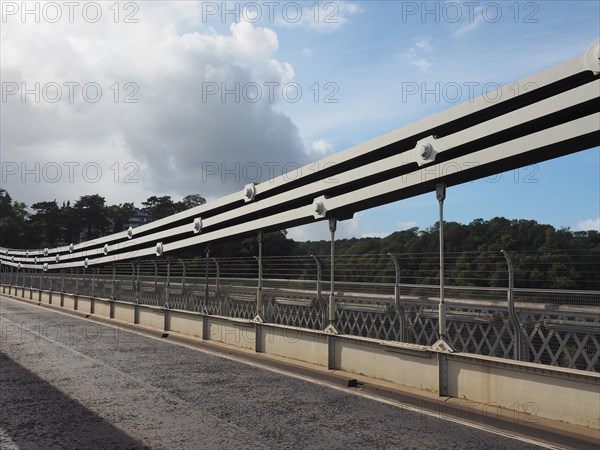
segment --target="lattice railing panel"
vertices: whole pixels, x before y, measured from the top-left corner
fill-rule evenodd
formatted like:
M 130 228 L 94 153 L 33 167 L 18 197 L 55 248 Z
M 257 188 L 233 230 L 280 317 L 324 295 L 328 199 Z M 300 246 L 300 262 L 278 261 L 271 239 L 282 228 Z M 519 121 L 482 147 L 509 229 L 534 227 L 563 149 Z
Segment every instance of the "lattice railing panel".
M 545 312 L 525 311 L 520 311 L 519 316 L 528 342 L 529 362 L 600 372 L 600 317 L 586 315 Z
M 304 328 L 316 330 L 323 329 L 324 325 L 324 313 L 326 309 L 321 303 L 314 299 L 304 297 L 278 296 L 271 296 L 266 298 L 268 298 L 265 318 L 268 322 L 284 325 Z

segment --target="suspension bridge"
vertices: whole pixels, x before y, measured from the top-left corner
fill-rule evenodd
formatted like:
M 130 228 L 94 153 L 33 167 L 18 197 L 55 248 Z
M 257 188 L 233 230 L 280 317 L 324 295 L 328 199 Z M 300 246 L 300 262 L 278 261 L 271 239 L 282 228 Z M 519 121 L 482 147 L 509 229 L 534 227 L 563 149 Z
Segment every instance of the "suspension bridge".
M 481 97 L 319 161 L 319 171 L 302 170 L 295 180 L 279 177 L 163 219 L 94 240 L 54 248 L 32 249 L 0 248 L 2 295 L 38 304 L 160 332 L 163 337 L 177 336 L 209 342 L 355 375 L 354 386 L 363 377 L 453 399 L 462 399 L 545 420 L 561 421 L 596 432 L 600 429 L 599 358 L 600 292 L 518 288 L 515 284 L 510 253 L 493 256 L 498 264 L 506 264 L 506 288 L 486 288 L 446 284 L 443 212 L 448 187 L 600 145 L 600 41 L 594 42 L 584 54 L 517 82 L 524 89 L 500 88 L 494 104 Z M 388 259 L 390 280 L 355 282 L 337 274 L 346 261 L 334 252 L 337 224 L 359 211 L 429 192 L 435 192 L 439 205 L 438 285 L 400 283 L 401 255 L 377 255 Z M 327 222 L 331 236 L 330 253 L 299 258 L 268 258 L 263 255 L 264 233 L 317 221 Z M 248 260 L 220 261 L 207 254 L 199 262 L 178 260 L 177 251 L 200 248 L 249 236 L 257 236 L 259 254 Z M 229 267 L 235 263 L 245 266 L 242 276 Z M 6 325 L 14 332 L 20 325 L 13 320 Z M 10 304 L 15 315 L 27 313 Z

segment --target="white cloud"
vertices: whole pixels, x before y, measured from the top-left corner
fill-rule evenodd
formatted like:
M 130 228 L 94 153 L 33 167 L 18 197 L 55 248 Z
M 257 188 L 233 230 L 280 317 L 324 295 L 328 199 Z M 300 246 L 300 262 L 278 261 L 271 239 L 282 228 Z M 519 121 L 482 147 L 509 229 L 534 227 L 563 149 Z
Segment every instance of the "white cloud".
M 418 37 L 416 40 L 414 48 L 420 50 L 426 51 L 427 52 L 431 52 L 433 49 L 429 41 L 429 38 L 422 37 Z
M 334 148 L 330 143 L 325 140 L 321 139 L 313 142 L 310 147 L 306 152 L 309 156 L 317 158 L 322 158 L 326 156 L 330 155 L 334 153 Z
M 587 231 L 594 230 L 600 232 L 600 217 L 599 217 L 595 219 L 590 219 L 579 221 L 575 227 L 575 231 Z
M 101 22 L 94 24 L 80 20 L 73 23 L 26 23 L 7 21 L 2 27 L 2 80 L 31 89 L 40 83 L 41 100 L 29 95 L 24 103 L 18 93 L 1 104 L 2 162 L 17 163 L 18 173 L 4 178 L 3 185 L 14 198 L 29 203 L 52 198 L 73 200 L 85 193 L 101 193 L 109 202 L 140 201 L 153 194 L 180 196 L 196 192 L 211 198 L 232 192 L 249 182 L 262 180 L 282 174 L 285 163 L 305 164 L 308 160 L 298 129 L 289 117 L 276 109 L 283 98 L 279 89 L 271 100 L 266 82 L 282 86 L 295 79 L 292 65 L 275 58 L 279 45 L 277 34 L 272 30 L 242 22 L 233 25 L 223 35 L 207 27 L 185 32 L 177 31 L 183 25 L 186 30 L 199 21 L 199 9 L 190 2 L 148 3 L 140 9 L 139 24 L 113 23 L 107 8 Z M 102 97 L 95 104 L 84 100 L 81 88 L 85 83 L 94 83 L 102 89 Z M 62 88 L 62 97 L 55 103 L 46 100 L 53 92 L 54 83 Z M 62 177 L 51 182 L 52 174 L 43 168 L 62 167 Z M 79 83 L 71 102 L 65 83 Z M 123 183 L 133 170 L 133 178 L 137 183 Z M 85 175 L 82 168 L 90 162 L 92 166 Z M 23 181 L 22 168 L 31 171 Z M 102 171 L 98 178 L 92 170 L 97 167 Z M 74 167 L 73 177 L 69 178 L 69 167 Z M 258 100 L 256 86 L 262 89 Z M 138 103 L 125 103 L 128 97 Z M 227 89 L 235 92 L 221 95 Z M 211 96 L 210 89 L 219 89 Z
M 405 59 L 412 65 L 418 68 L 421 72 L 426 72 L 432 67 L 432 63 L 423 55 L 429 54 L 433 52 L 433 47 L 430 41 L 430 37 L 425 37 L 421 36 L 415 38 L 413 46 L 409 48 L 405 54 Z
M 497 11 L 493 8 L 488 12 L 484 11 L 484 5 L 481 5 L 476 2 L 468 4 L 470 2 L 458 2 L 455 0 L 446 0 L 446 3 L 452 3 L 447 12 L 448 18 L 453 28 L 452 35 L 455 36 L 461 36 L 469 33 L 480 27 L 489 15 Z
M 320 221 L 322 222 L 312 223 L 305 225 L 287 229 L 287 237 L 299 242 L 310 241 L 329 240 L 330 236 L 327 221 Z
M 411 60 L 411 64 L 418 68 L 420 71 L 425 72 L 430 68 L 431 68 L 432 64 L 429 60 L 425 59 L 426 58 L 418 57 L 420 58 L 415 58 Z
M 298 241 L 307 241 L 330 240 L 330 234 L 328 220 L 322 221 L 288 229 L 288 237 Z M 352 219 L 337 222 L 336 239 L 344 239 L 373 236 L 388 235 L 384 233 L 373 232 L 365 228 L 363 221 L 363 213 L 357 212 Z

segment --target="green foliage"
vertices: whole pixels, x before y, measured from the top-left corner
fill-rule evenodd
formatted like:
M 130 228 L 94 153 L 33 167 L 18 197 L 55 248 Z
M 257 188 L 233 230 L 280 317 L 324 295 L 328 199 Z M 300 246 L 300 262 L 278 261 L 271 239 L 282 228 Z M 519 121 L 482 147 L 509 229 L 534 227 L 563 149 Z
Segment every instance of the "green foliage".
M 107 233 L 109 229 L 110 221 L 106 215 L 105 206 L 105 198 L 97 194 L 81 196 L 75 203 L 74 206 L 75 217 L 77 217 L 83 227 L 86 231 L 86 240 L 97 238 Z
M 135 207 L 133 202 L 116 205 L 111 205 L 106 207 L 106 211 L 107 217 L 111 220 L 112 224 L 112 234 L 123 230 L 125 224 L 129 219 L 135 215 Z
M 466 225 L 454 222 L 445 222 L 446 279 L 452 285 L 503 287 L 507 285 L 507 269 L 499 250 L 507 250 L 513 261 L 516 287 L 524 288 L 575 289 L 600 290 L 600 233 L 593 231 L 572 232 L 567 229 L 559 229 L 531 220 L 513 220 L 497 217 L 490 220 L 477 219 Z M 78 241 L 81 235 L 88 239 L 122 230 L 136 210 L 133 203 L 106 205 L 105 199 L 98 194 L 79 197 L 72 207 L 69 201 L 59 207 L 56 200 L 34 203 L 29 213 L 25 204 L 13 200 L 7 191 L 0 188 L 0 245 L 15 248 L 35 248 L 55 246 Z M 439 268 L 436 255 L 439 251 L 438 224 L 425 229 L 414 228 L 395 232 L 384 238 L 338 239 L 335 244 L 336 255 L 346 262 L 337 268 L 336 275 L 340 280 L 393 282 L 393 271 L 388 252 L 400 258 L 400 283 L 423 284 L 437 284 L 439 280 Z M 320 255 L 326 275 L 330 243 L 326 241 L 295 242 L 287 237 L 285 231 L 264 233 L 263 256 L 297 256 Z M 206 203 L 200 194 L 190 194 L 177 203 L 169 196 L 152 196 L 142 203 L 146 212 L 155 220 Z M 211 245 L 210 256 L 221 258 L 247 258 L 251 261 L 258 253 L 258 244 L 255 235 L 243 239 Z M 204 258 L 204 248 L 192 248 L 172 256 Z M 253 262 L 248 270 L 256 270 Z
M 159 197 L 155 196 L 151 196 L 144 202 L 142 202 L 143 207 L 144 206 L 142 210 L 148 214 L 153 221 L 158 220 L 173 214 L 179 212 L 176 204 L 170 196 L 163 196 Z
M 499 250 L 505 249 L 512 257 L 515 274 L 515 286 L 523 288 L 542 288 L 600 290 L 600 234 L 596 231 L 572 232 L 567 229 L 556 229 L 550 225 L 540 224 L 532 220 L 513 220 L 497 217 L 488 221 L 477 219 L 467 225 L 454 222 L 445 222 L 446 277 L 452 285 L 490 287 L 503 287 L 507 285 L 507 269 Z M 414 228 L 393 233 L 384 238 L 345 239 L 336 241 L 336 254 L 341 256 L 391 253 L 402 259 L 400 266 L 401 283 L 437 284 L 439 280 L 436 258 L 439 251 L 438 225 L 421 230 Z M 296 255 L 315 254 L 328 255 L 329 241 L 296 243 Z M 368 281 L 369 276 L 375 279 L 379 274 L 375 269 L 367 272 L 363 270 L 360 278 L 352 281 Z M 382 267 L 390 264 L 390 260 L 382 260 Z M 340 272 L 340 276 L 353 274 Z
M 32 248 L 51 247 L 79 242 L 81 238 L 85 240 L 93 239 L 107 234 L 122 231 L 125 224 L 136 215 L 135 205 L 131 202 L 114 205 L 106 205 L 105 198 L 97 194 L 81 196 L 71 207 L 70 201 L 64 202 L 60 208 L 56 200 L 38 202 L 31 205 L 31 212 L 27 212 L 27 205 L 13 200 L 6 190 L 0 188 L 0 245 L 15 248 Z M 181 202 L 174 202 L 169 196 L 161 197 L 152 196 L 143 202 L 144 208 L 155 220 L 205 203 L 205 199 L 199 194 L 186 195 Z

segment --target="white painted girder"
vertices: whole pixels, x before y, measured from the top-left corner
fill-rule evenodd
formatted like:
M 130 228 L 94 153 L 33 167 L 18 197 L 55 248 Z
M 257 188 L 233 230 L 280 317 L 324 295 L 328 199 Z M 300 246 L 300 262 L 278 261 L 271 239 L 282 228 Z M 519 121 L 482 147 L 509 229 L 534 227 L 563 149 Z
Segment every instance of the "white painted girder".
M 7 265 L 38 269 L 45 263 L 56 269 L 83 266 L 82 258 L 90 258 L 90 264 L 99 264 L 153 255 L 157 243 L 163 239 L 178 238 L 176 242 L 163 245 L 165 252 L 212 241 L 225 239 L 265 228 L 282 227 L 324 218 L 326 211 L 352 210 L 352 205 L 360 205 L 359 209 L 369 208 L 369 200 L 433 180 L 422 179 L 438 164 L 435 159 L 448 150 L 528 122 L 598 98 L 600 80 L 595 80 L 556 95 L 498 116 L 438 139 L 427 135 L 418 142 L 413 150 L 400 153 L 348 170 L 335 171 L 336 166 L 399 141 L 405 141 L 440 126 L 485 110 L 514 97 L 515 82 L 500 89 L 501 101 L 491 104 L 483 96 L 443 112 L 319 161 L 318 168 L 330 167 L 330 173 L 315 181 L 296 179 L 290 189 L 265 197 L 272 189 L 280 189 L 290 182 L 283 176 L 252 187 L 252 195 L 248 198 L 245 192 L 235 193 L 209 203 L 142 226 L 134 230 L 132 240 L 125 231 L 84 243 L 47 250 L 47 257 L 42 250 L 12 250 L 0 248 L 0 261 Z M 588 117 L 492 146 L 445 162 L 462 171 L 473 167 L 492 164 L 541 147 L 598 131 L 600 116 L 596 112 Z M 522 87 L 534 84 L 538 89 L 582 72 L 600 73 L 599 42 L 594 42 L 586 54 L 515 83 Z M 329 198 L 321 196 L 333 187 L 339 188 L 359 180 L 365 180 L 394 168 L 406 166 L 409 173 Z M 318 198 L 324 208 L 322 214 L 316 213 L 312 204 L 289 210 L 289 203 L 301 198 L 314 199 Z M 135 235 L 177 222 L 188 219 L 190 223 L 136 238 Z M 202 215 L 223 207 L 235 207 L 230 210 L 201 219 L 200 231 L 196 225 Z M 241 217 L 246 219 L 240 225 L 224 226 L 226 222 Z M 276 212 L 259 219 L 254 218 L 269 208 Z M 125 249 L 152 244 L 135 252 L 135 256 Z M 306 166 L 301 178 L 315 173 Z M 438 168 L 439 179 L 449 174 Z M 182 236 L 189 232 L 196 235 L 190 238 Z M 213 229 L 206 233 L 202 232 L 205 228 Z M 36 256 L 38 264 L 31 264 Z M 422 144 L 428 146 L 425 153 Z

